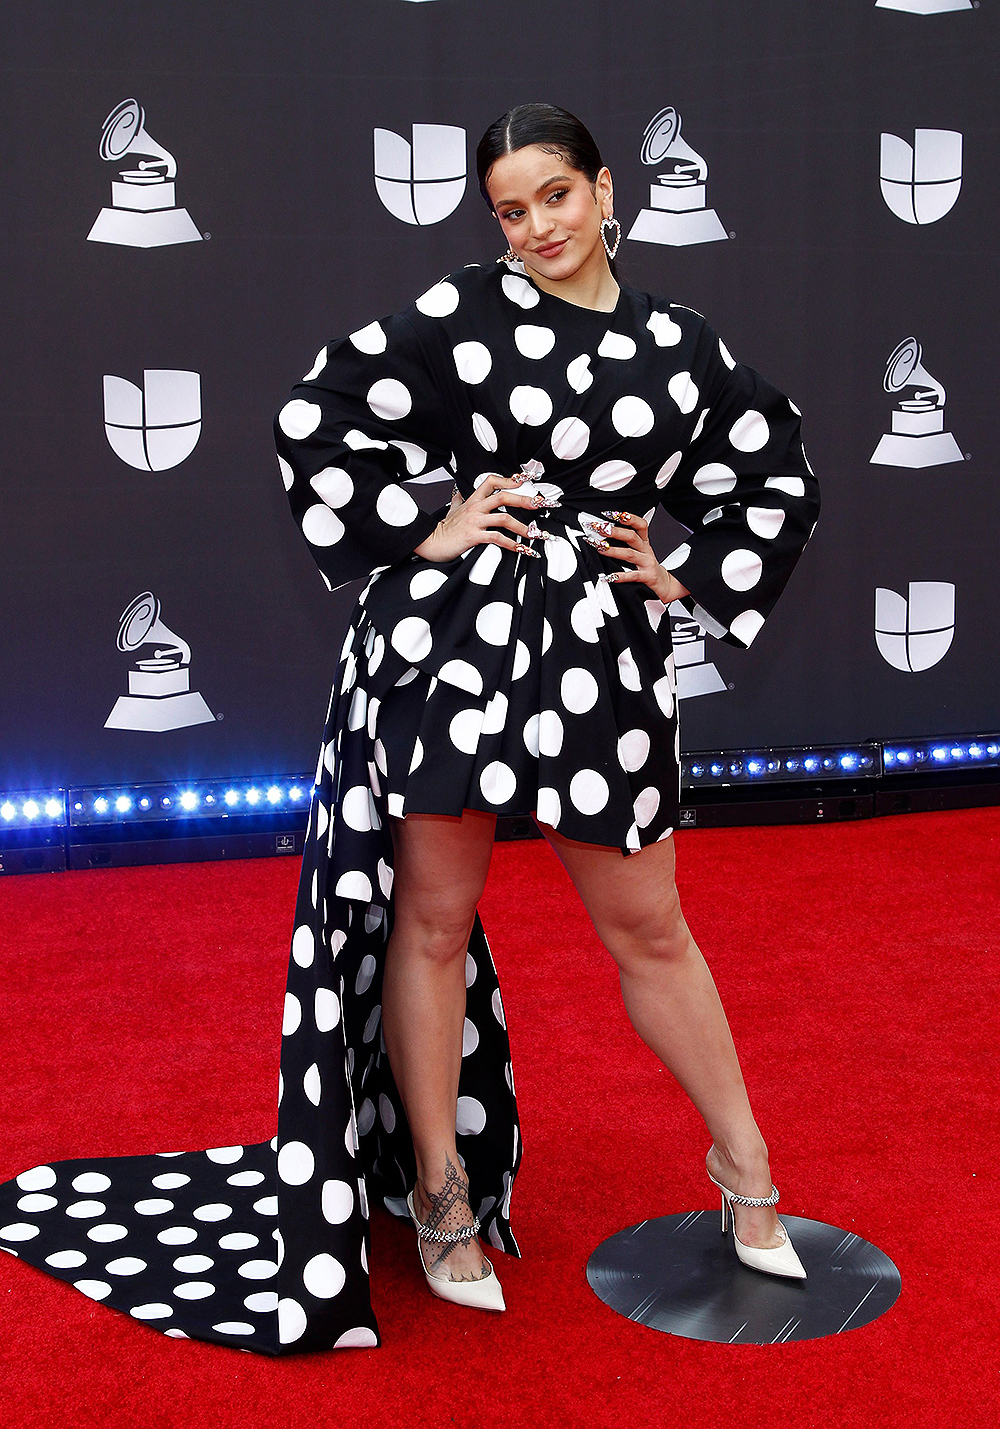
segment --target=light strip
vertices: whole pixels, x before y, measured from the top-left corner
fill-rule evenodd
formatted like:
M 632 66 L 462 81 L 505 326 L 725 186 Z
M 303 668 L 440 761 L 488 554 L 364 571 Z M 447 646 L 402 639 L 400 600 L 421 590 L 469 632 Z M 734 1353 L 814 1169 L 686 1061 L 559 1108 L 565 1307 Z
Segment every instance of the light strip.
M 44 828 L 60 827 L 66 824 L 66 795 L 62 789 L 0 792 L 0 833 L 7 829 Z
M 271 778 L 240 778 L 225 780 L 196 780 L 155 784 L 121 784 L 69 789 L 67 799 L 70 825 L 75 826 L 211 819 L 284 812 L 307 808 L 312 792 L 312 776 L 286 776 Z
M 883 762 L 885 775 L 935 772 L 958 768 L 993 767 L 1000 765 L 1000 735 L 993 734 L 980 737 L 963 736 L 903 741 L 883 744 Z
M 682 758 L 682 785 L 687 788 L 768 783 L 780 784 L 804 781 L 814 782 L 877 777 L 881 772 L 880 747 L 874 743 L 867 744 L 771 748 L 751 750 L 704 752 Z

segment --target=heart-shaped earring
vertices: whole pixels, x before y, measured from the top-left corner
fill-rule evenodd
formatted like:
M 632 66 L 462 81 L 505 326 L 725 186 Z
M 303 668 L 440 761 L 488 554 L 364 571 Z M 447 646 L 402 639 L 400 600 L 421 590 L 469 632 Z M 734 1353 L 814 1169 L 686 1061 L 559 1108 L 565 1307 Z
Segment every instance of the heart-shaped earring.
M 621 240 L 621 224 L 615 217 L 601 219 L 600 229 L 602 241 L 609 259 L 614 259 Z M 614 234 L 613 240 L 609 241 L 607 230 L 612 230 Z

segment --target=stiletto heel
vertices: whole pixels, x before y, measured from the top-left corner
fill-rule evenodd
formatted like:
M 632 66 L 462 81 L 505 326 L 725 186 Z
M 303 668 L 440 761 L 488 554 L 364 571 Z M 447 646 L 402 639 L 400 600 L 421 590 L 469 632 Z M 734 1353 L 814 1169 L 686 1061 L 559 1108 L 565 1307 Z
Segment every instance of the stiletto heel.
M 464 1239 L 471 1239 L 479 1229 L 479 1219 L 475 1217 L 472 1228 L 466 1233 L 438 1231 L 421 1222 L 416 1215 L 412 1190 L 407 1196 L 407 1206 L 418 1235 L 418 1255 L 428 1286 L 433 1294 L 449 1302 L 485 1310 L 502 1311 L 506 1309 L 501 1287 L 492 1264 L 487 1256 L 483 1257 L 490 1271 L 482 1279 L 474 1281 L 455 1281 L 432 1275 L 425 1263 L 420 1247 L 420 1239 L 437 1244 L 451 1244 Z
M 772 1184 L 771 1194 L 767 1198 L 741 1196 L 730 1191 L 707 1172 L 709 1178 L 721 1193 L 722 1235 L 726 1234 L 728 1220 L 732 1222 L 734 1246 L 739 1260 L 747 1266 L 771 1274 L 793 1278 L 807 1279 L 807 1274 L 794 1248 L 783 1223 L 779 1220 L 785 1239 L 784 1244 L 773 1248 L 763 1248 L 744 1245 L 737 1236 L 733 1204 L 761 1207 L 775 1205 L 779 1197 L 778 1189 Z

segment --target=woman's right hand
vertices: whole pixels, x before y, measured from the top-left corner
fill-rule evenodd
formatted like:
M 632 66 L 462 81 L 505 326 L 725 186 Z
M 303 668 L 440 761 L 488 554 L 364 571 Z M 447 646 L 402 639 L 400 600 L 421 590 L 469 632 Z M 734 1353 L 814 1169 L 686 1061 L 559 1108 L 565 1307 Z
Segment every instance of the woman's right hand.
M 530 535 L 528 527 L 509 512 L 498 510 L 501 505 L 519 506 L 534 510 L 549 504 L 544 496 L 521 493 L 518 489 L 529 477 L 525 474 L 508 477 L 489 472 L 469 497 L 463 500 L 456 490 L 448 513 L 429 536 L 415 549 L 415 554 L 431 561 L 446 562 L 456 558 L 476 544 L 496 544 L 507 549 L 538 557 L 540 553 L 520 541 L 518 537 Z

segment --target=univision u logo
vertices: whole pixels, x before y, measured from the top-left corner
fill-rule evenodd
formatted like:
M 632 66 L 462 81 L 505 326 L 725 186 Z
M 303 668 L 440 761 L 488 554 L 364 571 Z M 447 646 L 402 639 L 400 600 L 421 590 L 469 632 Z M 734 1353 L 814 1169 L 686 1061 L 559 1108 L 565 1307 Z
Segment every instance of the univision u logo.
M 875 592 L 875 641 L 880 654 L 895 669 L 905 672 L 919 672 L 929 669 L 942 659 L 952 645 L 955 623 L 955 587 L 953 583 L 934 581 L 909 582 L 907 599 L 890 589 L 877 588 Z
M 181 370 L 151 369 L 144 371 L 142 388 L 121 377 L 109 375 L 104 376 L 104 410 L 106 435 L 113 450 L 128 465 L 142 471 L 162 471 L 180 465 L 194 449 L 201 434 L 201 394 L 199 373 Z
M 891 133 L 881 133 L 880 179 L 882 195 L 888 207 L 897 217 L 910 224 L 925 225 L 938 221 L 950 211 L 959 196 L 962 180 L 963 137 L 959 132 L 934 129 L 916 129 L 913 145 Z
M 409 224 L 424 226 L 440 222 L 454 211 L 464 195 L 466 184 L 466 132 L 462 127 L 414 123 L 412 127 L 412 144 L 391 130 L 374 129 L 374 174 L 375 188 L 382 203 L 395 217 Z

